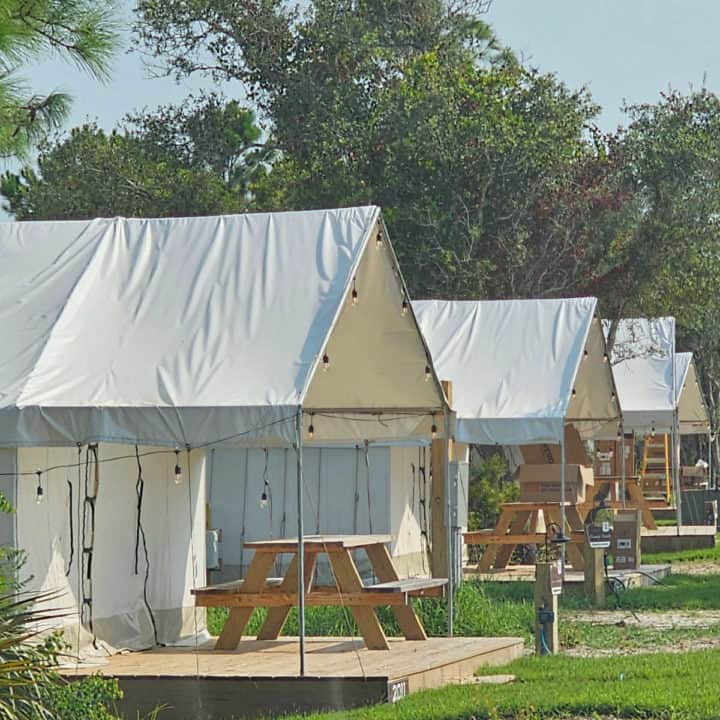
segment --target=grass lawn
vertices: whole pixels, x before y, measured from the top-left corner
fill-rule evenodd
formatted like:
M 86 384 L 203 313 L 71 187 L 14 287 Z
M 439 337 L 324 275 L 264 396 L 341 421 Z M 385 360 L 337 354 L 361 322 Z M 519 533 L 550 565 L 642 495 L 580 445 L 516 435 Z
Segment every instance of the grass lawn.
M 462 636 L 521 636 L 529 646 L 534 642 L 533 628 L 534 608 L 532 583 L 524 582 L 503 583 L 491 582 L 480 583 L 472 581 L 463 584 L 456 594 L 456 634 Z M 615 646 L 619 649 L 670 647 L 677 641 L 719 636 L 714 628 L 680 628 L 663 631 L 633 626 L 619 627 L 583 622 L 562 621 L 563 612 L 589 609 L 589 605 L 580 588 L 569 586 L 560 598 L 561 642 L 564 647 L 584 646 L 588 648 L 605 649 Z M 667 577 L 661 585 L 630 589 L 615 596 L 609 593 L 606 608 L 637 611 L 666 611 L 673 610 L 696 611 L 720 609 L 720 575 L 677 575 Z M 309 636 L 340 636 L 357 635 L 358 631 L 350 614 L 339 607 L 311 607 L 306 610 L 306 631 Z M 446 634 L 446 602 L 435 600 L 424 600 L 416 603 L 416 608 L 428 634 L 438 636 Z M 214 608 L 208 610 L 208 625 L 211 634 L 219 634 L 227 616 L 227 610 Z M 399 636 L 400 632 L 389 609 L 380 609 L 378 613 L 386 633 L 391 636 Z M 247 633 L 252 634 L 258 632 L 266 613 L 259 609 L 253 614 Z M 297 615 L 293 609 L 283 632 L 287 635 L 297 635 Z
M 642 554 L 642 561 L 646 564 L 676 563 L 705 561 L 710 563 L 715 562 L 720 566 L 720 534 L 716 539 L 716 545 L 712 548 L 708 548 L 668 553 L 646 554 Z
M 346 712 L 318 715 L 326 720 L 352 719 L 385 720 L 454 720 L 460 718 L 534 720 L 538 718 L 581 718 L 585 720 L 598 717 L 651 718 L 670 720 L 706 720 L 719 718 L 720 710 L 716 685 L 713 680 L 720 671 L 720 652 L 697 652 L 682 654 L 662 654 L 612 658 L 528 657 L 501 668 L 486 668 L 487 674 L 513 673 L 517 681 L 507 685 L 474 685 L 456 686 L 415 694 L 395 705 L 383 705 Z

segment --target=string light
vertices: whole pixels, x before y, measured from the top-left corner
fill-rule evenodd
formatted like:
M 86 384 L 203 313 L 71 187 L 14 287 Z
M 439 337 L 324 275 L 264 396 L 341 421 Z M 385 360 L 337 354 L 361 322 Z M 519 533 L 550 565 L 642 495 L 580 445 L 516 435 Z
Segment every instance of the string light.
M 403 299 L 401 309 L 401 316 L 403 317 L 407 316 L 408 312 L 408 303 L 406 299 Z
M 308 429 L 308 435 L 311 440 L 314 436 L 314 426 L 313 422 L 314 414 L 311 413 L 310 418 L 310 423 Z
M 425 366 L 425 372 L 424 379 L 425 377 L 425 382 L 429 382 L 431 378 L 431 368 L 430 368 L 429 364 Z
M 576 397 L 576 390 L 574 387 L 572 390 L 572 397 Z
M 180 451 L 178 447 L 175 450 L 176 462 L 174 470 L 174 481 L 177 486 L 182 482 L 182 470 L 180 464 L 180 460 L 179 455 Z
M 431 437 L 432 439 L 436 439 L 437 435 L 437 427 L 434 420 L 434 413 L 433 415 L 433 422 L 431 426 Z
M 326 373 L 329 369 L 330 365 L 330 360 L 329 356 L 326 352 L 323 356 L 322 361 L 323 365 L 323 369 Z
M 265 447 L 264 451 L 265 457 L 265 461 L 263 473 L 263 490 L 260 499 L 260 508 L 264 509 L 268 506 L 269 496 L 269 489 L 270 491 L 268 476 L 269 450 Z
M 352 304 L 353 306 L 357 306 L 358 302 L 358 293 L 356 287 L 356 281 L 354 276 L 353 281 L 353 285 L 351 297 L 352 299 Z
M 376 236 L 376 248 L 379 249 L 382 247 L 383 241 L 382 232 L 380 231 L 379 230 Z
M 44 499 L 44 490 L 41 483 L 41 470 L 36 470 L 37 478 L 38 483 L 36 491 L 36 504 L 41 504 Z
M 587 349 L 585 349 L 583 355 L 586 359 L 588 357 L 589 353 Z

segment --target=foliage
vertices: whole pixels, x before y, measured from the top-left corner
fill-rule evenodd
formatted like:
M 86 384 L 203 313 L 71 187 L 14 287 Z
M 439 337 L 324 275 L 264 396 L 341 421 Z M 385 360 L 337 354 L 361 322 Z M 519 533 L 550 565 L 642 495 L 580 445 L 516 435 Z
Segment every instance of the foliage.
M 80 66 L 100 79 L 107 76 L 109 59 L 116 46 L 116 31 L 113 4 L 94 0 L 5 0 L 0 9 L 0 156 L 24 155 L 30 145 L 50 127 L 56 126 L 67 113 L 71 99 L 63 93 L 53 93 L 47 96 L 35 95 L 29 92 L 18 75 L 18 70 L 32 61 L 48 56 L 66 59 Z
M 508 475 L 507 463 L 501 453 L 493 452 L 484 456 L 473 452 L 474 461 L 471 466 L 471 477 L 469 487 L 469 530 L 494 527 L 500 512 L 500 504 L 507 502 L 512 502 L 518 499 L 519 489 L 517 485 Z
M 122 696 L 117 680 L 113 678 L 105 678 L 97 675 L 93 675 L 78 681 L 59 681 L 48 688 L 46 694 L 48 711 L 55 720 L 76 720 L 80 718 L 84 720 L 116 720 L 117 716 L 115 705 Z
M 18 174 L 8 172 L 1 178 L 0 191 L 6 200 L 5 207 L 19 219 L 73 219 L 115 216 L 177 216 L 204 215 L 243 211 L 246 207 L 248 185 L 263 174 L 272 154 L 255 147 L 260 132 L 254 122 L 254 114 L 232 101 L 226 102 L 216 95 L 204 95 L 179 107 L 167 106 L 127 117 L 123 130 L 108 134 L 94 125 L 86 125 L 41 146 L 37 172 L 27 166 Z

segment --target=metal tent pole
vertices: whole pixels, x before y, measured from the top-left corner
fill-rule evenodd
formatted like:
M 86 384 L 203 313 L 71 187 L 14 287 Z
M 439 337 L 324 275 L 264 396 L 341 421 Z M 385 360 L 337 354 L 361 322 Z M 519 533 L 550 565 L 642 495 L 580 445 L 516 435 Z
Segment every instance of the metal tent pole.
M 298 625 L 299 641 L 299 673 L 301 677 L 305 675 L 305 605 L 304 590 L 305 586 L 304 571 L 304 513 L 303 482 L 302 437 L 303 428 L 302 423 L 302 408 L 299 407 L 296 416 L 297 496 L 297 529 L 298 537 L 297 560 Z
M 565 439 L 564 433 L 565 427 L 563 422 L 562 433 L 560 441 L 560 461 L 561 465 L 560 474 L 560 536 L 565 538 L 566 518 L 565 500 L 566 498 L 566 474 Z M 565 573 L 566 551 L 566 544 L 564 541 L 561 547 L 562 578 L 564 582 Z
M 621 486 L 622 504 L 623 510 L 626 506 L 626 463 L 625 440 L 624 426 L 622 420 L 620 423 L 620 450 L 621 472 Z
M 708 489 L 714 489 L 713 479 L 712 472 L 712 433 L 710 429 L 708 429 Z

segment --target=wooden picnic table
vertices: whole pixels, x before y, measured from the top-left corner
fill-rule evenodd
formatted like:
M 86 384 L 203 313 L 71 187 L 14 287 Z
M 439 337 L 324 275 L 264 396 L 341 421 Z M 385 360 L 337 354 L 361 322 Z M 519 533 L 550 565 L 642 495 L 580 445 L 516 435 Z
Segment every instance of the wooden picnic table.
M 492 568 L 496 570 L 504 569 L 509 562 L 516 546 L 523 544 L 543 545 L 550 539 L 545 531 L 538 531 L 538 525 L 541 514 L 546 528 L 552 523 L 559 529 L 562 514 L 561 505 L 565 510 L 565 533 L 569 540 L 567 551 L 569 563 L 576 570 L 584 570 L 583 553 L 580 546 L 584 543 L 584 523 L 579 511 L 579 504 L 568 502 L 513 502 L 501 504 L 501 512 L 495 528 L 490 530 L 470 531 L 463 533 L 464 542 L 469 545 L 477 544 L 486 545 L 478 566 L 478 572 L 487 572 Z
M 412 607 L 410 598 L 420 596 L 442 596 L 447 580 L 420 578 L 400 579 L 386 545 L 392 538 L 387 535 L 317 535 L 304 537 L 304 582 L 306 606 L 327 605 L 341 605 L 350 609 L 368 649 L 389 649 L 389 645 L 376 614 L 375 607 L 390 606 L 405 638 L 409 640 L 427 640 L 426 633 Z M 192 590 L 197 607 L 230 607 L 230 613 L 215 647 L 222 650 L 236 649 L 254 608 L 268 607 L 268 615 L 257 637 L 260 641 L 278 638 L 292 607 L 298 604 L 297 564 L 298 542 L 296 538 L 245 542 L 245 547 L 255 552 L 244 579 Z M 365 550 L 378 583 L 365 587 L 352 555 L 353 550 Z M 320 586 L 313 583 L 317 559 L 320 554 L 327 554 L 335 581 L 334 585 Z M 269 575 L 278 555 L 291 554 L 292 558 L 283 578 L 270 578 Z

